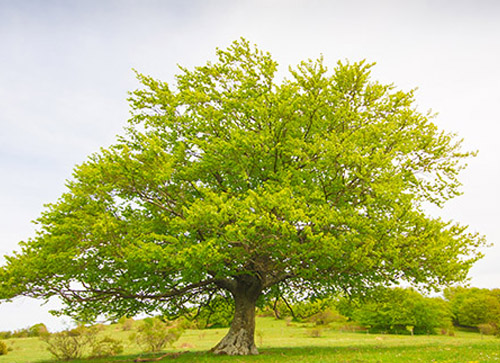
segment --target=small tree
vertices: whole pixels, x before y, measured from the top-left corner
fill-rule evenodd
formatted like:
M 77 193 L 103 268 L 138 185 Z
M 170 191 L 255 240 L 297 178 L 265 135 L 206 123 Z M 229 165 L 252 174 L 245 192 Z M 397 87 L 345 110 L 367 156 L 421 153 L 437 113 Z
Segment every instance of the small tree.
M 138 73 L 138 78 L 144 87 L 130 94 L 132 115 L 123 137 L 76 168 L 67 192 L 38 218 L 39 231 L 35 238 L 21 243 L 22 251 L 6 257 L 7 263 L 0 271 L 0 300 L 20 295 L 45 298 L 55 295 L 63 297 L 65 314 L 132 316 L 139 312 L 173 314 L 205 302 L 219 290 L 224 290 L 234 298 L 235 313 L 228 333 L 212 351 L 218 354 L 258 354 L 254 339 L 256 301 L 297 294 L 310 298 L 343 291 L 353 295 L 401 280 L 436 288 L 465 278 L 472 263 L 481 256 L 477 251 L 484 239 L 467 232 L 465 227 L 425 215 L 422 203 L 441 204 L 460 193 L 458 175 L 472 153 L 461 150 L 461 142 L 432 123 L 432 115 L 416 111 L 413 94 L 370 80 L 371 65 L 364 62 L 339 64 L 329 72 L 322 59 L 300 63 L 284 81 L 276 81 L 277 62 L 242 39 L 225 50 L 217 50 L 217 61 L 189 70 L 182 68 L 173 86 Z

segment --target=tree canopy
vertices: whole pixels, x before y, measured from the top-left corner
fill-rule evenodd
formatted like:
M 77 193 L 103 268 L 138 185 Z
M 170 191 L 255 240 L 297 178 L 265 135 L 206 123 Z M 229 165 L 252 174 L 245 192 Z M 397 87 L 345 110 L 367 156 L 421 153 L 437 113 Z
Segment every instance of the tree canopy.
M 130 93 L 131 119 L 115 144 L 95 154 L 76 168 L 64 194 L 41 214 L 37 236 L 20 243 L 22 250 L 7 257 L 7 264 L 0 269 L 0 298 L 6 299 L 21 295 L 43 298 L 58 296 L 66 303 L 62 313 L 87 317 L 133 315 L 140 312 L 180 313 L 184 307 L 207 303 L 221 292 L 234 298 L 236 309 L 231 331 L 213 351 L 228 354 L 257 354 L 254 342 L 254 314 L 256 301 L 297 293 L 307 297 L 333 292 L 361 293 L 373 287 L 393 285 L 403 281 L 434 288 L 464 279 L 473 262 L 479 258 L 483 237 L 468 233 L 465 227 L 426 215 L 423 206 L 428 202 L 439 206 L 460 193 L 458 175 L 473 152 L 463 151 L 456 136 L 437 129 L 431 114 L 422 114 L 415 108 L 414 91 L 404 92 L 369 79 L 373 64 L 340 62 L 329 72 L 322 58 L 299 63 L 284 80 L 277 77 L 277 62 L 242 38 L 225 50 L 217 49 L 217 60 L 191 70 L 181 68 L 172 85 L 138 73 L 141 88 Z
M 373 293 L 369 299 L 357 299 L 353 300 L 341 299 L 339 305 L 339 310 L 342 314 L 359 323 L 373 332 L 385 332 L 401 334 L 434 334 L 438 328 L 444 331 L 448 331 L 452 327 L 451 312 L 445 300 L 436 297 L 432 298 L 423 296 L 413 289 L 391 288 L 382 288 Z
M 477 328 L 481 331 L 485 326 L 489 326 L 490 330 L 498 335 L 500 332 L 500 289 L 493 289 L 493 290 L 474 288 L 453 287 L 447 288 L 444 292 L 445 297 L 449 300 L 454 318 L 455 324 L 465 327 L 473 327 Z

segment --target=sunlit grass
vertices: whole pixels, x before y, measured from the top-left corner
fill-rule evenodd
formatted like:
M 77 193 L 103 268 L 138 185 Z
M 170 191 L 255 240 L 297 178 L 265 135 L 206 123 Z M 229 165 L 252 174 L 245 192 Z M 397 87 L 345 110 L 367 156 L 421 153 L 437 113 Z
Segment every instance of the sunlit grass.
M 331 328 L 324 328 L 314 332 L 315 327 L 305 324 L 288 324 L 284 321 L 271 318 L 257 318 L 256 341 L 261 354 L 253 357 L 234 357 L 214 356 L 206 352 L 224 336 L 227 329 L 187 330 L 179 340 L 165 352 L 182 353 L 174 361 L 179 362 L 337 362 L 371 362 L 402 362 L 406 363 L 419 362 L 461 362 L 465 363 L 500 362 L 500 339 L 475 333 L 457 332 L 455 336 L 436 335 L 432 336 L 402 336 L 344 332 Z M 35 338 L 6 340 L 13 349 L 7 356 L 0 356 L 0 362 L 18 363 L 37 362 L 48 362 L 52 359 L 43 342 Z M 122 330 L 117 324 L 105 328 L 102 333 L 121 340 L 124 344 L 125 351 L 121 356 L 90 361 L 86 360 L 72 361 L 97 363 L 112 362 L 132 362 L 140 352 L 140 348 L 128 338 L 131 332 Z M 165 357 L 164 361 L 172 361 L 171 357 Z

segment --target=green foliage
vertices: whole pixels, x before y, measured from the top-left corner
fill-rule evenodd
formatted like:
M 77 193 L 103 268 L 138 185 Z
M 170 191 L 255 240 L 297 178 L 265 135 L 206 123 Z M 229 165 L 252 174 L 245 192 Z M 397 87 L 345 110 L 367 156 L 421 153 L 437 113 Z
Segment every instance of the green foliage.
M 491 290 L 485 289 L 456 287 L 445 290 L 445 297 L 449 300 L 454 318 L 455 325 L 469 327 L 474 327 L 486 334 L 498 334 L 500 326 L 500 289 L 495 289 Z
M 311 322 L 317 325 L 327 325 L 333 322 L 341 323 L 346 322 L 346 318 L 339 313 L 336 308 L 337 301 L 332 298 L 322 298 L 324 299 L 306 300 L 291 302 L 287 305 L 284 301 L 280 300 L 272 304 L 267 305 L 263 312 L 270 312 L 274 310 L 274 315 L 279 318 L 291 317 L 300 322 Z
M 127 331 L 132 330 L 135 322 L 133 318 L 125 316 L 123 316 L 118 320 L 118 324 L 120 324 L 122 329 L 122 330 Z
M 482 334 L 489 335 L 493 335 L 497 333 L 498 329 L 497 325 L 490 323 L 486 323 L 484 324 L 478 324 L 477 327 L 480 333 Z
M 315 327 L 308 330 L 308 335 L 313 338 L 320 338 L 322 336 L 323 332 L 323 330 L 322 329 L 318 327 Z
M 272 57 L 241 39 L 225 50 L 217 50 L 217 60 L 191 70 L 181 68 L 172 85 L 137 73 L 142 88 L 132 92 L 129 99 L 132 115 L 124 134 L 111 147 L 101 150 L 76 168 L 64 194 L 54 203 L 49 205 L 37 221 L 39 229 L 35 237 L 20 243 L 21 251 L 6 257 L 6 265 L 0 268 L 0 300 L 24 295 L 46 299 L 55 295 L 64 295 L 64 313 L 90 320 L 101 314 L 112 316 L 134 315 L 138 312 L 176 314 L 204 302 L 217 291 L 245 291 L 249 280 L 253 281 L 252 289 L 266 301 L 299 293 L 310 298 L 345 289 L 352 295 L 401 280 L 436 287 L 463 280 L 474 261 L 481 257 L 477 249 L 485 244 L 481 236 L 468 233 L 465 227 L 423 214 L 423 203 L 442 204 L 460 193 L 458 175 L 473 152 L 462 151 L 460 139 L 437 128 L 430 115 L 417 112 L 413 91 L 404 92 L 370 79 L 372 65 L 365 62 L 339 62 L 329 71 L 322 58 L 306 61 L 291 69 L 288 78 L 276 77 L 277 64 Z
M 38 323 L 29 328 L 28 332 L 28 336 L 32 337 L 35 336 L 41 336 L 49 333 L 47 327 L 42 323 Z
M 291 307 L 296 319 L 304 321 L 319 313 L 320 313 L 333 306 L 333 302 L 328 299 L 318 299 L 311 301 L 306 300 L 295 302 L 293 303 Z
M 194 323 L 196 327 L 200 329 L 211 328 L 219 328 L 228 327 L 232 320 L 234 313 L 234 302 L 226 297 L 220 296 L 216 296 L 210 300 L 208 304 L 203 305 L 200 309 L 195 312 Z
M 107 336 L 99 339 L 94 340 L 91 344 L 91 351 L 90 356 L 94 358 L 98 358 L 114 356 L 123 353 L 123 343 L 117 339 Z
M 99 337 L 99 326 L 94 326 L 90 327 L 80 326 L 73 329 L 50 334 L 46 333 L 40 335 L 41 339 L 47 343 L 47 349 L 56 359 L 61 360 L 79 359 L 85 356 L 89 357 L 98 358 L 114 356 L 123 352 L 123 343 L 117 339 L 107 336 Z
M 321 329 L 320 338 L 312 338 L 310 328 L 304 328 L 302 324 L 293 324 L 288 327 L 285 321 L 272 318 L 257 318 L 256 342 L 262 341 L 259 347 L 262 357 L 239 358 L 219 356 L 215 357 L 203 352 L 213 346 L 227 329 L 187 330 L 175 345 L 182 352 L 193 349 L 194 351 L 179 355 L 174 351 L 160 362 L 186 363 L 199 362 L 233 362 L 237 361 L 252 362 L 350 362 L 362 361 L 366 363 L 427 362 L 434 360 L 444 362 L 496 362 L 500 359 L 499 338 L 467 332 L 457 331 L 455 338 L 442 335 L 396 336 L 353 333 L 330 328 Z M 5 342 L 14 348 L 7 356 L 0 356 L 0 362 L 5 363 L 53 362 L 54 360 L 38 339 L 26 339 L 22 338 Z M 105 332 L 99 333 L 98 337 L 106 335 L 119 340 L 127 347 L 123 355 L 112 358 L 89 359 L 85 358 L 75 361 L 75 363 L 91 363 L 132 362 L 138 358 L 153 358 L 163 354 L 149 356 L 142 353 L 140 347 L 128 341 L 128 333 L 123 331 L 117 326 L 108 326 Z
M 95 341 L 97 333 L 95 329 L 80 326 L 74 329 L 67 330 L 50 334 L 42 335 L 41 339 L 48 344 L 48 351 L 55 357 L 60 360 L 64 360 L 77 359 L 82 357 L 89 346 L 92 346 Z
M 7 355 L 9 351 L 6 343 L 5 342 L 0 340 L 0 356 L 3 355 Z
M 375 293 L 369 299 L 350 302 L 343 301 L 340 310 L 345 312 L 353 320 L 368 328 L 373 332 L 384 332 L 402 334 L 435 334 L 438 328 L 446 330 L 451 327 L 451 313 L 445 301 L 438 298 L 428 298 L 411 289 L 393 288 L 395 289 L 382 289 Z M 345 305 L 352 305 L 347 309 Z
M 0 340 L 3 339 L 8 339 L 12 337 L 12 332 L 10 331 L 1 331 L 0 334 Z
M 166 323 L 157 317 L 152 318 L 147 318 L 142 321 L 142 325 L 138 327 L 137 333 L 131 335 L 131 339 L 135 339 L 135 341 L 147 351 L 154 352 L 161 351 L 167 344 L 171 345 L 182 335 L 183 329 L 180 325 L 173 322 Z
M 22 328 L 24 329 L 18 329 L 12 332 L 12 337 L 15 338 L 24 338 L 29 337 L 29 330 L 26 328 Z
M 308 320 L 311 322 L 315 323 L 317 325 L 327 325 L 331 323 L 345 323 L 347 320 L 347 318 L 339 314 L 340 313 L 333 308 L 326 308 L 326 309 L 310 316 Z

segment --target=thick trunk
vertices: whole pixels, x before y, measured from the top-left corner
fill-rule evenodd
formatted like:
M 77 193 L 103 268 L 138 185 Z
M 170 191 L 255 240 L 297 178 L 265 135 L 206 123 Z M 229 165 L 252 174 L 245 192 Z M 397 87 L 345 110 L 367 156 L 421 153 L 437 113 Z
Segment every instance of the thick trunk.
M 255 314 L 256 302 L 261 293 L 262 289 L 260 282 L 257 278 L 247 276 L 237 280 L 236 286 L 232 292 L 235 302 L 235 314 L 228 333 L 211 351 L 216 354 L 227 355 L 257 355 L 258 351 L 254 341 L 255 325 Z

